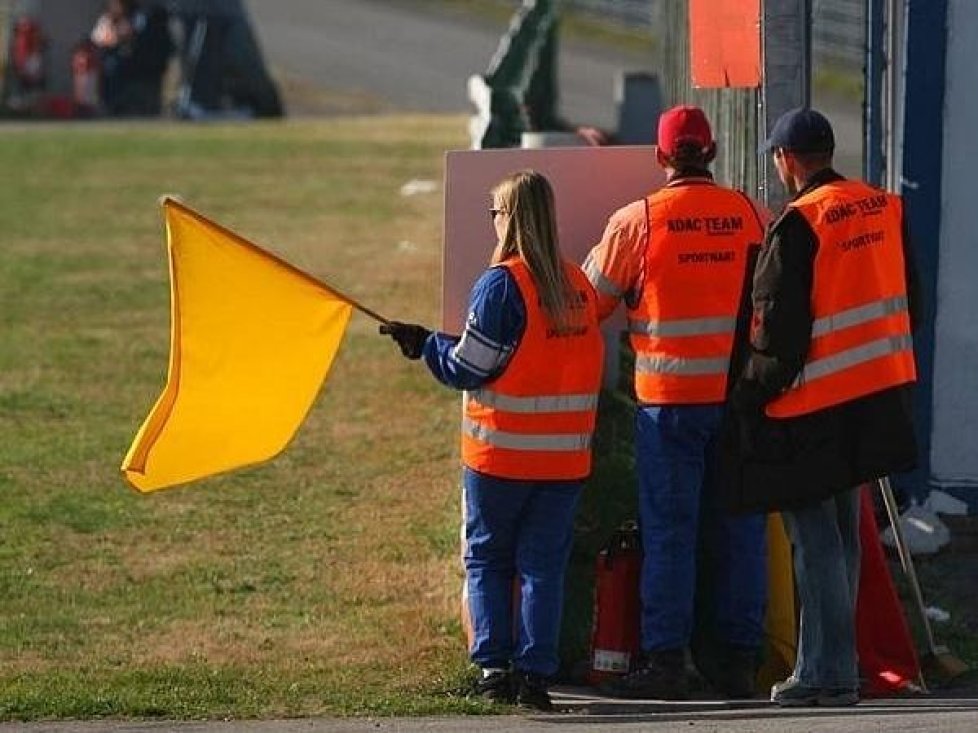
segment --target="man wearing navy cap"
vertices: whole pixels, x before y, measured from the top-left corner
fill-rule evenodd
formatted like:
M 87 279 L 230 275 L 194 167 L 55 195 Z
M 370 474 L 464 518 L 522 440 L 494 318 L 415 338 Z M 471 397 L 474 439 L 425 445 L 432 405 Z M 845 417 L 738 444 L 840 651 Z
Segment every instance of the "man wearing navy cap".
M 782 183 L 793 198 L 768 231 L 754 272 L 750 328 L 734 357 L 735 380 L 730 399 L 738 423 L 736 457 L 729 468 L 738 509 L 780 510 L 792 544 L 801 618 L 796 665 L 789 679 L 772 687 L 771 700 L 782 706 L 843 706 L 857 703 L 859 686 L 855 641 L 855 606 L 859 575 L 859 485 L 915 466 L 916 448 L 911 418 L 909 391 L 915 372 L 911 332 L 917 303 L 900 197 L 858 181 L 848 180 L 832 169 L 834 137 L 830 121 L 813 109 L 797 108 L 778 119 L 762 149 L 770 152 Z

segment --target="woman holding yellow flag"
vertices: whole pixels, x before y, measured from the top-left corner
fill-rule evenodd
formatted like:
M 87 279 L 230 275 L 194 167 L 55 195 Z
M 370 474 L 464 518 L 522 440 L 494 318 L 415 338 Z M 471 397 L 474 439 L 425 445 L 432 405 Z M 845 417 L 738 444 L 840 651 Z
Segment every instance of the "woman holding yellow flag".
M 489 213 L 498 239 L 489 267 L 473 287 L 465 329 L 460 337 L 431 332 L 419 325 L 394 322 L 380 326 L 380 332 L 392 336 L 408 359 L 422 359 L 439 382 L 464 391 L 462 427 L 463 555 L 465 570 L 463 606 L 471 660 L 483 670 L 475 691 L 489 700 L 549 711 L 548 679 L 558 670 L 557 646 L 563 600 L 564 577 L 571 545 L 573 520 L 581 490 L 591 466 L 591 438 L 594 428 L 603 359 L 603 342 L 598 328 L 594 293 L 582 270 L 559 255 L 553 190 L 545 177 L 535 171 L 521 171 L 502 180 L 492 189 Z

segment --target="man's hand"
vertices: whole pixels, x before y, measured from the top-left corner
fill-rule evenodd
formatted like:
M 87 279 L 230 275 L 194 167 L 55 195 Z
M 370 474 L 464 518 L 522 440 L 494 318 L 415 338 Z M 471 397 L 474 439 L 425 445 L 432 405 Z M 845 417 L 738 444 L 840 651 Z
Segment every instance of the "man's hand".
M 427 329 L 419 325 L 391 321 L 379 326 L 379 333 L 383 335 L 389 335 L 399 346 L 403 355 L 408 359 L 416 360 L 421 357 L 424 344 L 431 332 Z

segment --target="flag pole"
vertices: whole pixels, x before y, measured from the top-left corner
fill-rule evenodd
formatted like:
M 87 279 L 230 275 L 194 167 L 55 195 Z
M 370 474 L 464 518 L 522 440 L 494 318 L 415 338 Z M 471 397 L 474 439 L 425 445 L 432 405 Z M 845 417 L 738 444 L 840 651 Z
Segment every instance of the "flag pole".
M 321 280 L 298 268 L 281 258 L 185 205 L 176 197 L 172 195 L 165 195 L 160 197 L 159 202 L 162 208 L 170 205 L 216 229 L 226 236 L 262 256 L 273 261 L 347 303 L 364 314 L 383 324 L 388 324 L 390 321 L 376 312 L 360 303 L 360 302 Z
M 341 299 L 346 301 L 354 308 L 366 315 L 383 324 L 388 324 L 389 320 L 363 305 L 351 297 L 336 290 L 330 286 L 322 282 L 317 280 L 320 285 L 334 294 Z

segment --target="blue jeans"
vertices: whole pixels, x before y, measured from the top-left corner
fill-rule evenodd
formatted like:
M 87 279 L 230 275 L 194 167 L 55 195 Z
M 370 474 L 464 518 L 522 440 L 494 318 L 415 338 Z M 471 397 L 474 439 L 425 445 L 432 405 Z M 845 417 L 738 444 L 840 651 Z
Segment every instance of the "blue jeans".
M 712 626 L 707 633 L 715 641 L 741 647 L 759 647 L 763 637 L 763 622 L 767 593 L 766 556 L 766 517 L 760 514 L 731 516 L 723 508 L 721 483 L 716 473 L 716 445 L 723 413 L 722 404 L 639 406 L 636 418 L 636 448 L 639 484 L 639 512 L 644 555 L 641 586 L 642 612 L 642 650 L 647 652 L 688 647 L 693 632 L 694 610 Z M 697 573 L 707 576 L 709 608 L 696 608 Z
M 517 481 L 486 476 L 464 468 L 463 473 L 463 558 L 466 572 L 465 591 L 474 639 L 470 651 L 471 660 L 482 668 L 505 668 L 511 664 L 518 670 L 543 676 L 552 676 L 560 666 L 557 651 L 563 603 L 565 574 L 572 542 L 573 522 L 583 483 L 579 481 Z M 514 609 L 513 595 L 514 579 L 518 582 L 520 597 L 518 609 Z
M 857 488 L 836 495 L 809 507 L 782 513 L 786 531 L 792 543 L 796 585 L 801 605 L 801 623 L 796 663 L 793 676 L 803 684 L 809 687 L 858 690 L 858 671 L 855 635 L 855 610 L 858 588 L 860 564 L 859 519 L 859 493 Z

